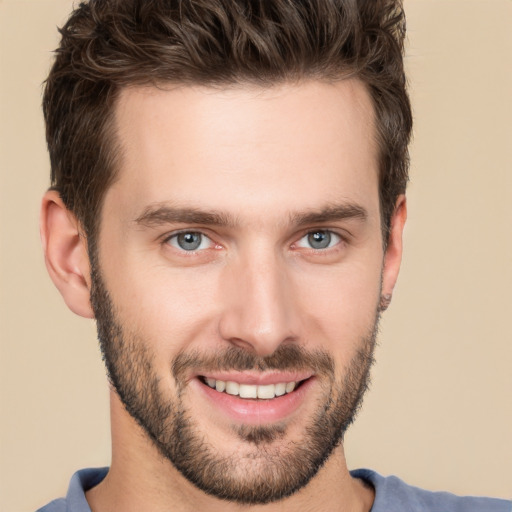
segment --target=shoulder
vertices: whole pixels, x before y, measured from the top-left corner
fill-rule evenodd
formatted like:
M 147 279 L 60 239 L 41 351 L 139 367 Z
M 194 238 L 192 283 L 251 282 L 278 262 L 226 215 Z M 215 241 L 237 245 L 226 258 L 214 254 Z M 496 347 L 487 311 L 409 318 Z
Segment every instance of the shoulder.
M 85 492 L 101 482 L 105 477 L 109 468 L 90 468 L 78 471 L 72 476 L 67 493 L 65 498 L 59 498 L 49 503 L 43 507 L 37 510 L 37 512 L 90 512 L 90 508 L 85 497 Z
M 66 512 L 66 500 L 63 498 L 58 498 L 49 503 L 43 507 L 37 510 L 36 512 Z
M 512 501 L 492 498 L 466 496 L 462 497 L 446 492 L 433 492 L 418 488 L 407 484 L 400 479 L 394 476 L 385 477 L 373 471 L 366 469 L 351 471 L 351 475 L 369 483 L 374 487 L 376 495 L 372 512 L 385 512 L 391 510 L 395 512 L 426 512 L 442 510 L 444 512 L 512 512 Z

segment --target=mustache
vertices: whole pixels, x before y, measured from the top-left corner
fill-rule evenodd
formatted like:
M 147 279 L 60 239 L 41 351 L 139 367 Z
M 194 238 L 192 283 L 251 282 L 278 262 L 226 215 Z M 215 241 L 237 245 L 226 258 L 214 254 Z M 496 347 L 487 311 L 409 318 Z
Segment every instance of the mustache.
M 297 345 L 282 345 L 273 353 L 267 356 L 259 356 L 244 349 L 233 346 L 211 354 L 205 354 L 198 351 L 178 354 L 172 364 L 172 373 L 177 383 L 182 381 L 186 374 L 193 370 L 202 371 L 243 371 L 252 370 L 265 371 L 269 370 L 296 371 L 309 370 L 320 375 L 333 376 L 335 366 L 333 358 L 326 352 L 320 350 L 308 351 Z

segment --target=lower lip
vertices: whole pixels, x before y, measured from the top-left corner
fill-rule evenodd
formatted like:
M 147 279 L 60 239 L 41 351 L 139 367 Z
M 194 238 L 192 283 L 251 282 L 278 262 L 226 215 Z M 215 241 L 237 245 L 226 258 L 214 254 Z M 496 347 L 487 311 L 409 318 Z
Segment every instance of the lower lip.
M 305 400 L 306 395 L 310 390 L 315 379 L 310 378 L 303 382 L 297 389 L 290 393 L 271 399 L 245 399 L 212 389 L 197 378 L 192 381 L 197 384 L 200 390 L 213 405 L 217 409 L 222 411 L 235 421 L 247 424 L 260 424 L 273 423 L 285 420 L 298 410 Z

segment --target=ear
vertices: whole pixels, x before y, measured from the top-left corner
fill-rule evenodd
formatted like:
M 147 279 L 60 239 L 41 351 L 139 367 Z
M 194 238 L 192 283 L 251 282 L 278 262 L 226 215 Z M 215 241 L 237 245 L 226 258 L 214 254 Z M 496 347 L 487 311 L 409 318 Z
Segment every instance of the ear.
M 397 199 L 394 212 L 391 219 L 389 237 L 384 259 L 382 282 L 383 309 L 385 309 L 391 298 L 396 281 L 398 277 L 401 261 L 403 247 L 402 240 L 403 231 L 407 216 L 407 208 L 405 195 L 400 195 Z
M 40 231 L 46 266 L 52 280 L 64 299 L 67 305 L 74 313 L 87 318 L 95 318 L 90 302 L 90 268 L 86 240 L 80 229 L 79 223 L 75 217 L 65 206 L 57 191 L 49 190 L 43 197 L 40 220 Z

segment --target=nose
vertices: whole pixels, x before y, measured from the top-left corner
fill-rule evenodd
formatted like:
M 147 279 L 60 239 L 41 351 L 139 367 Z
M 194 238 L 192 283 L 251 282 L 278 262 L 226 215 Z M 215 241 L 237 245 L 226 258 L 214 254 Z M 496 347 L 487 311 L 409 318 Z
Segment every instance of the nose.
M 222 298 L 223 307 L 219 327 L 221 337 L 235 346 L 249 350 L 259 356 L 271 355 L 281 344 L 298 341 L 300 324 L 298 310 L 297 297 L 285 263 L 277 255 L 260 252 L 249 257 L 238 260 L 236 264 L 228 265 L 222 281 Z

